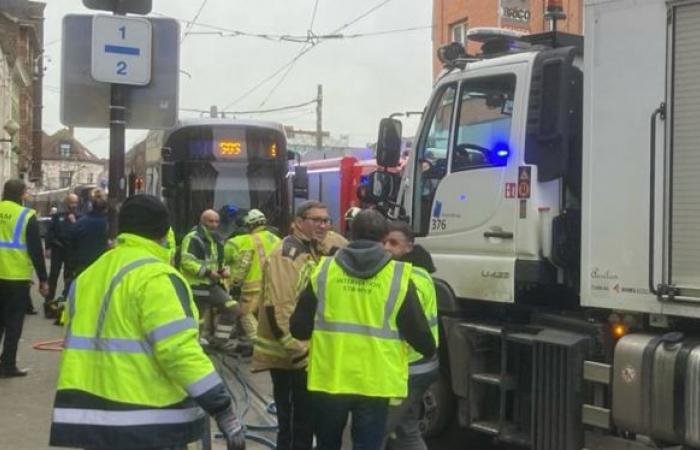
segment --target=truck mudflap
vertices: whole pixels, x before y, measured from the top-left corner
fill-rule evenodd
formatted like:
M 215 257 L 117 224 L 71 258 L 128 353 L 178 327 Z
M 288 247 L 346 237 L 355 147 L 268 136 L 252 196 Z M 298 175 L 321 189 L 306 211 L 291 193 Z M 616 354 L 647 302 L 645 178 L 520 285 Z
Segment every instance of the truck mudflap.
M 663 335 L 634 334 L 623 337 L 616 345 L 612 373 L 612 421 L 618 430 L 641 434 L 662 442 L 686 445 L 695 448 L 700 447 L 700 341 L 687 339 L 681 333 L 673 332 Z

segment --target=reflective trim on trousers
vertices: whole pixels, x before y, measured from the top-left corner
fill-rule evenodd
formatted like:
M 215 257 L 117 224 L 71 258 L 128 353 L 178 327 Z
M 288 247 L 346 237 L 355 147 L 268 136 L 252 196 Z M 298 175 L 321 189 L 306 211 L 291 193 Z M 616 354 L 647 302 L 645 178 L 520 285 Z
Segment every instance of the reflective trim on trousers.
M 212 371 L 212 372 L 186 387 L 186 390 L 191 397 L 195 398 L 205 393 L 217 385 L 223 383 L 220 377 L 216 371 Z
M 192 422 L 202 418 L 205 414 L 199 407 L 184 409 L 154 409 L 123 411 L 116 411 L 89 409 L 65 408 L 55 408 L 53 414 L 53 421 L 57 423 L 104 426 L 132 426 L 162 424 L 171 424 Z
M 154 344 L 187 329 L 191 328 L 197 330 L 199 326 L 192 317 L 187 317 L 182 319 L 174 321 L 156 328 L 147 335 L 148 342 Z
M 439 361 L 436 357 L 432 359 L 424 362 L 420 362 L 413 364 L 409 364 L 409 375 L 416 375 L 428 373 L 438 369 L 439 367 Z
M 98 338 L 69 335 L 64 339 L 64 348 L 72 350 L 105 351 L 133 353 L 139 353 L 152 354 L 152 348 L 148 342 L 136 339 L 108 338 Z

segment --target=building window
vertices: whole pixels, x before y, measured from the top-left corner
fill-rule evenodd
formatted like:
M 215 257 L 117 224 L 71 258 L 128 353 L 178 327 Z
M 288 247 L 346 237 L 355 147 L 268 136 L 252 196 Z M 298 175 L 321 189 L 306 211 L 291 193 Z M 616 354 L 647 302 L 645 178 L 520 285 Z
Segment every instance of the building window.
M 468 24 L 466 21 L 451 25 L 450 29 L 451 35 L 451 41 L 461 43 L 462 45 L 466 45 L 467 39 Z
M 70 187 L 72 182 L 73 172 L 74 171 L 60 171 L 59 173 L 59 177 L 60 187 L 63 188 Z
M 71 155 L 71 144 L 67 142 L 63 142 L 65 143 L 60 143 L 59 147 L 60 157 L 63 158 L 69 158 Z
M 87 176 L 87 184 L 93 184 L 94 182 L 94 174 L 92 173 L 88 173 Z

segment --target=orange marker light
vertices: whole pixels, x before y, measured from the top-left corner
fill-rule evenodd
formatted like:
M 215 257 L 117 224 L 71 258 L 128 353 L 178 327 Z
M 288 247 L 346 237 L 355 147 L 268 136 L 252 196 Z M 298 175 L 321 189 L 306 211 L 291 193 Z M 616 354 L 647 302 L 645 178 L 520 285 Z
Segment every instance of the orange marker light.
M 627 329 L 625 325 L 621 324 L 618 323 L 613 326 L 612 330 L 613 336 L 617 339 L 621 338 L 622 337 L 627 333 Z
M 272 158 L 276 158 L 277 156 L 277 148 L 276 143 L 274 143 L 270 145 L 269 150 L 269 156 Z

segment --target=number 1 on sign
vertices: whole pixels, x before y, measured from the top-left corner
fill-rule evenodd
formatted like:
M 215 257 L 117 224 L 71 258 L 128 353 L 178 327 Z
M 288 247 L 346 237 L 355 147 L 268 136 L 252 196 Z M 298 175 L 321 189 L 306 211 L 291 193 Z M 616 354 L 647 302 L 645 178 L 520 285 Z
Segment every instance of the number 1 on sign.
M 126 38 L 126 27 L 124 26 L 122 26 L 118 28 L 118 29 L 121 35 L 121 38 L 124 39 Z

